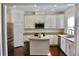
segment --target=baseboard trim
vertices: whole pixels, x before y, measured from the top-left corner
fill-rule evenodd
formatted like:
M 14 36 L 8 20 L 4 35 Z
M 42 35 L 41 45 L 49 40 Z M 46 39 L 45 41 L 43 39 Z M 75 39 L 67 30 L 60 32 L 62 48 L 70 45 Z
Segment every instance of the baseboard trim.
M 59 48 L 64 55 L 67 56 L 61 48 Z

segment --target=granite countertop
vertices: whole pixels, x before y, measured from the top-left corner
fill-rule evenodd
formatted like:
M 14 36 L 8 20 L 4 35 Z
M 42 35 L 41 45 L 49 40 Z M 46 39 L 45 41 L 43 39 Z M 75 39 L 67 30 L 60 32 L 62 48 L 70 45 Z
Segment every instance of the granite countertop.
M 66 33 L 54 33 L 54 32 L 51 32 L 51 33 L 45 33 L 45 32 L 41 32 L 45 34 L 49 34 L 49 35 L 65 35 Z M 35 33 L 25 33 L 23 35 L 30 35 L 33 34 L 34 35 Z M 36 32 L 37 33 L 37 32 Z
M 72 42 L 74 42 L 75 37 L 74 39 L 74 37 L 68 38 L 67 35 L 57 35 L 60 36 Z
M 45 36 L 43 37 L 44 36 L 41 37 L 33 36 L 28 38 L 31 40 L 47 40 L 50 39 Z

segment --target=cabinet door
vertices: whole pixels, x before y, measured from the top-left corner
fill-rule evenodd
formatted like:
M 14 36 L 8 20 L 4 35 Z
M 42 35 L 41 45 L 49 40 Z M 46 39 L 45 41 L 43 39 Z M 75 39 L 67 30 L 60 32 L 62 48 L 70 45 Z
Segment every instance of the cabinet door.
M 45 17 L 45 28 L 51 28 L 50 25 L 51 25 L 50 22 L 50 17 L 51 16 L 47 15 Z
M 35 17 L 33 16 L 29 16 L 29 28 L 34 28 L 34 21 Z
M 60 15 L 59 18 L 60 16 L 60 28 L 64 28 L 65 27 L 64 22 L 64 15 Z
M 42 15 L 39 15 L 39 21 L 40 23 L 44 23 L 44 15 L 40 16 Z
M 56 28 L 56 16 L 55 15 L 51 15 L 50 18 L 51 29 L 52 28 Z
M 30 24 L 29 16 L 25 16 L 24 22 L 24 26 L 25 28 L 29 28 L 29 22 Z
M 66 54 L 69 56 L 75 56 L 75 44 L 72 42 L 68 40 L 66 40 Z
M 29 15 L 31 16 L 25 16 L 24 27 L 27 28 L 34 28 L 35 26 L 35 18 L 36 20 L 35 16 L 31 15 L 33 16 Z
M 59 28 L 64 28 L 65 27 L 64 22 L 64 15 L 56 15 L 56 27 Z
M 61 42 L 60 47 L 63 51 L 65 54 L 65 40 L 62 36 L 61 38 Z
M 37 15 L 33 16 L 35 17 L 35 23 L 39 23 L 40 17 Z
M 68 40 L 69 46 L 69 54 L 67 55 L 71 56 L 75 56 L 75 47 L 73 42 L 69 41 Z
M 46 35 L 46 37 L 50 39 L 50 45 L 58 45 L 58 39 L 56 35 Z
M 70 42 L 70 56 L 75 56 L 75 44 L 72 42 Z
M 67 39 L 66 41 L 66 55 L 70 56 L 69 55 L 69 43 Z

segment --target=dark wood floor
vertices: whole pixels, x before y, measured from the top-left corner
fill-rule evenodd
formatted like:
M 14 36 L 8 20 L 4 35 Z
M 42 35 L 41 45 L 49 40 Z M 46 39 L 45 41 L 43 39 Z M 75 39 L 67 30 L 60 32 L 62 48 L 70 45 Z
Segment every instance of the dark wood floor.
M 60 49 L 58 46 L 50 46 L 49 53 L 50 56 L 65 56 L 65 55 Z
M 9 51 L 9 56 L 30 56 L 28 51 L 26 51 L 28 52 L 24 51 L 24 47 L 17 47 L 19 48 L 14 48 L 10 53 Z M 57 47 L 59 46 L 50 46 L 48 54 L 48 56 L 65 56 L 65 54 Z M 26 52 L 26 53 L 25 54 L 25 52 Z

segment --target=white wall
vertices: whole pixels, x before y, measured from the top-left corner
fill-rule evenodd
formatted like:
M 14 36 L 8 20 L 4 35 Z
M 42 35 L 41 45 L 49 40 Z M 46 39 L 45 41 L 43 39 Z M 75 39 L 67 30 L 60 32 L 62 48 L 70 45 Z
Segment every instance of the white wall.
M 23 23 L 24 25 L 23 19 L 24 21 L 24 12 L 19 10 L 13 9 L 12 10 L 12 16 L 13 24 L 13 28 L 14 40 L 14 47 L 23 46 L 24 46 L 23 37 L 23 33 L 24 27 Z

